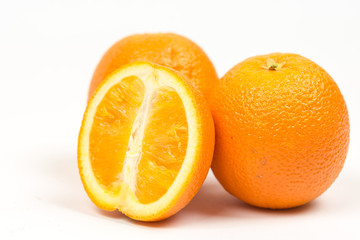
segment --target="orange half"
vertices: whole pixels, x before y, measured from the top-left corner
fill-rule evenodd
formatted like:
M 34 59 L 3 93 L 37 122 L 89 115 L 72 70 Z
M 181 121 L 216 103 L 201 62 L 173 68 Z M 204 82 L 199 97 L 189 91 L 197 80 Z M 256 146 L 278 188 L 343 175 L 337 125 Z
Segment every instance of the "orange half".
M 122 67 L 110 75 L 98 88 L 89 102 L 85 112 L 79 136 L 78 149 L 78 162 L 80 175 L 86 191 L 91 199 L 99 208 L 110 211 L 117 210 L 134 219 L 145 221 L 155 221 L 164 219 L 174 214 L 184 207 L 196 194 L 205 179 L 210 167 L 214 145 L 214 128 L 210 111 L 201 93 L 189 84 L 182 76 L 170 69 L 145 62 L 137 62 Z

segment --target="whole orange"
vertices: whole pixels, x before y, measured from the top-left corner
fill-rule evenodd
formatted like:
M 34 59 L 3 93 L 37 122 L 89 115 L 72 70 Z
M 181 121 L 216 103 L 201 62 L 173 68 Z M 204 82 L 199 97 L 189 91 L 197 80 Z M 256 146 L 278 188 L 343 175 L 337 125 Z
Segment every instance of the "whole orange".
M 222 77 L 212 92 L 210 103 L 216 130 L 216 138 L 215 153 L 212 165 L 212 169 L 216 177 L 227 191 L 247 203 L 255 206 L 267 208 L 289 208 L 302 205 L 316 198 L 329 188 L 339 174 L 343 166 L 347 153 L 349 141 L 349 121 L 347 109 L 344 99 L 337 85 L 327 72 L 311 60 L 296 54 L 288 54 L 274 53 L 268 55 L 256 56 L 245 60 L 234 67 Z
M 153 34 L 137 34 L 129 36 L 117 42 L 107 51 L 98 64 L 92 78 L 89 91 L 89 99 L 99 84 L 105 77 L 121 66 L 127 64 L 138 61 L 148 61 L 169 67 L 180 72 L 188 78 L 192 84 L 196 87 L 207 97 L 213 85 L 219 80 L 215 69 L 211 61 L 202 49 L 196 44 L 187 38 L 173 33 L 157 33 Z

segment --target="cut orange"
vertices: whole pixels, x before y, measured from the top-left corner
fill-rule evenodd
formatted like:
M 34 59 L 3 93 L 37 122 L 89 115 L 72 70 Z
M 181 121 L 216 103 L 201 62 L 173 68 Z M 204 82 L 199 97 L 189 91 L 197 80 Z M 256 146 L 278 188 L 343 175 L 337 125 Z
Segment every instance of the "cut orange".
M 174 214 L 184 207 L 195 195 L 205 179 L 211 164 L 214 144 L 214 128 L 210 111 L 201 93 L 193 87 L 178 73 L 164 67 L 145 62 L 136 62 L 122 67 L 110 75 L 99 86 L 89 102 L 84 116 L 79 136 L 78 151 L 78 158 L 79 170 L 84 187 L 90 198 L 99 208 L 110 211 L 117 210 L 134 219 L 145 221 L 155 221 L 164 219 Z

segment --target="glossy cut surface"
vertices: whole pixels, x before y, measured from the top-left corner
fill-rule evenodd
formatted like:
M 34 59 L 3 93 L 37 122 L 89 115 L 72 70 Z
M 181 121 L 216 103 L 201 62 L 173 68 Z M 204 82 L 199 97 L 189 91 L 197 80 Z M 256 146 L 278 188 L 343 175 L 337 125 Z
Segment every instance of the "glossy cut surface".
M 199 190 L 210 168 L 213 154 L 214 142 L 214 128 L 211 113 L 201 92 L 193 86 L 179 73 L 165 67 L 146 62 L 136 62 L 119 68 L 104 80 L 100 85 L 88 103 L 80 130 L 78 146 L 78 158 L 79 172 L 85 189 L 90 199 L 101 209 L 111 211 L 117 210 L 134 219 L 144 221 L 156 221 L 164 219 L 173 215 L 186 206 Z

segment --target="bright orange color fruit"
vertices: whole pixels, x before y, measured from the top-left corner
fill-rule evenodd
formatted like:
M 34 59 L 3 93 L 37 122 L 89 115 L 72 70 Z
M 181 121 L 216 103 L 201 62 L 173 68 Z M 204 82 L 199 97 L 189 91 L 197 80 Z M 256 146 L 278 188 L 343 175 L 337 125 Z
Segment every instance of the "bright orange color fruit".
M 328 73 L 315 63 L 304 57 L 294 54 L 273 53 L 268 55 L 257 56 L 249 58 L 235 66 L 222 77 L 212 93 L 210 103 L 216 130 L 216 140 L 214 158 L 212 165 L 212 169 L 216 177 L 227 191 L 247 203 L 259 207 L 280 209 L 300 206 L 316 198 L 329 188 L 339 174 L 343 166 L 347 153 L 349 141 L 349 121 L 347 109 L 344 99 L 337 85 Z
M 203 50 L 196 44 L 190 40 L 182 36 L 171 33 L 158 33 L 154 34 L 135 34 L 122 39 L 114 44 L 104 55 L 98 65 L 94 73 L 89 90 L 89 99 L 101 81 L 102 81 L 111 73 L 118 68 L 123 65 L 138 61 L 148 61 L 171 68 L 180 72 L 188 78 L 204 95 L 207 98 L 212 87 L 218 80 L 218 76 L 212 63 Z
M 210 111 L 202 94 L 178 73 L 165 67 L 144 62 L 136 62 L 122 67 L 114 71 L 99 86 L 88 103 L 84 116 L 79 136 L 78 149 L 78 162 L 80 175 L 86 191 L 91 200 L 101 209 L 112 211 L 117 209 L 133 219 L 144 221 L 156 221 L 164 219 L 174 214 L 184 207 L 195 195 L 205 179 L 211 164 L 214 145 L 214 127 Z

